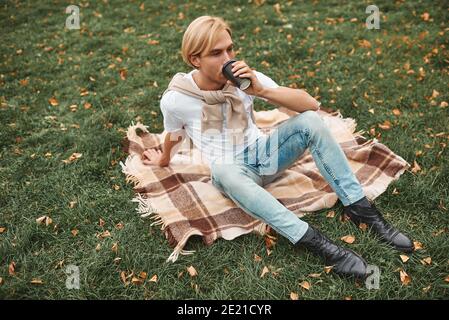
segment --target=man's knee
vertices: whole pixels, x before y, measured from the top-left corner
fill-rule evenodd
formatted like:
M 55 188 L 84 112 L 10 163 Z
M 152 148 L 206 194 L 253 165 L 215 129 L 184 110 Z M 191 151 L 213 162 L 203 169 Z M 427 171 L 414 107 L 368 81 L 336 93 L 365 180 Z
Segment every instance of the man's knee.
M 226 164 L 211 164 L 211 167 L 212 184 L 217 187 L 222 188 L 223 184 L 227 184 L 230 177 L 236 169 L 231 166 L 232 165 Z
M 238 189 L 242 183 L 242 179 L 246 179 L 248 175 L 248 170 L 238 165 L 226 164 L 212 164 L 211 167 L 212 184 L 216 186 L 220 189 Z
M 306 128 L 310 132 L 311 136 L 320 136 L 328 133 L 328 129 L 325 125 L 321 117 L 316 111 L 309 110 L 304 112 L 303 112 L 295 116 L 296 117 L 296 121 L 298 121 L 298 126 L 302 128 Z

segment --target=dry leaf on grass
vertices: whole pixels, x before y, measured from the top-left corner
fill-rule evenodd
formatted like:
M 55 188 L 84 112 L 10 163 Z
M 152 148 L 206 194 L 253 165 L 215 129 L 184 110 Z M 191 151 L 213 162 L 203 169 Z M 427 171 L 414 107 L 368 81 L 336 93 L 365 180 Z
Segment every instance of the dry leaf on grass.
M 414 249 L 417 250 L 421 250 L 423 249 L 423 245 L 422 243 L 418 241 L 414 241 L 413 244 L 414 242 Z
M 154 275 L 150 278 L 149 282 L 157 282 L 158 281 L 158 277 L 156 274 Z
M 414 162 L 412 169 L 411 167 L 411 171 L 412 173 L 416 173 L 420 171 L 421 171 L 421 168 L 415 159 Z
M 58 104 L 58 102 L 56 98 L 54 97 L 53 97 L 48 100 L 51 105 L 53 106 L 57 106 Z
M 42 285 L 43 283 L 43 281 L 41 279 L 37 278 L 33 278 L 31 282 L 31 284 L 37 284 Z
M 300 283 L 300 286 L 305 289 L 308 290 L 310 290 L 311 286 L 311 285 L 308 281 L 304 281 Z
M 293 300 L 298 300 L 299 298 L 299 297 L 298 293 L 294 292 L 291 292 L 290 295 L 290 299 Z
M 13 260 L 9 265 L 8 267 L 8 271 L 9 275 L 14 276 L 15 274 L 15 270 L 16 264 Z
M 411 280 L 410 276 L 402 269 L 400 271 L 400 279 L 402 284 L 406 286 L 410 284 Z
M 260 276 L 260 278 L 262 278 L 266 275 L 265 274 L 269 272 L 269 270 L 267 266 L 264 266 Z
M 68 158 L 64 160 L 62 160 L 63 163 L 68 164 L 72 163 L 73 162 L 82 157 L 82 153 L 72 153 L 72 155 Z
M 37 224 L 42 225 L 40 224 L 45 224 L 47 226 L 51 224 L 52 223 L 52 219 L 50 217 L 46 216 L 42 216 L 36 219 Z
M 325 266 L 324 268 L 324 272 L 327 274 L 331 273 L 330 272 L 333 268 L 333 266 Z
M 187 269 L 188 272 L 191 277 L 194 277 L 198 275 L 197 271 L 196 270 L 193 266 L 189 266 Z
M 424 265 L 431 265 L 432 261 L 431 257 L 428 257 L 423 259 L 422 258 L 421 263 Z
M 346 235 L 348 236 L 341 237 L 341 240 L 349 244 L 350 244 L 354 243 L 355 239 L 355 237 L 351 235 Z

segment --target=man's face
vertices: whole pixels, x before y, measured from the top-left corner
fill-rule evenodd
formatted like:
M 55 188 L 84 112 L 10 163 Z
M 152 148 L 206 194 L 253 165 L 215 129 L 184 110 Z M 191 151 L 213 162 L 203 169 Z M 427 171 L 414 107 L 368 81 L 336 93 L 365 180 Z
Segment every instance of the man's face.
M 234 52 L 232 39 L 226 30 L 220 31 L 220 33 L 216 43 L 212 47 L 212 49 L 208 52 L 203 52 L 201 57 L 195 59 L 193 63 L 199 64 L 199 68 L 200 72 L 210 80 L 221 84 L 225 84 L 227 80 L 222 73 L 222 67 L 224 63 L 235 57 L 235 52 Z

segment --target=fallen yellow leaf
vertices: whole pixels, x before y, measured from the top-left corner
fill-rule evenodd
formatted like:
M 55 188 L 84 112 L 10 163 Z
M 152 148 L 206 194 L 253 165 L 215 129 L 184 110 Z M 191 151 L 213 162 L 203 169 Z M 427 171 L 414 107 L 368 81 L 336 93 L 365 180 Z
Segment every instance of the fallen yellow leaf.
M 110 237 L 111 235 L 110 231 L 107 230 L 103 232 L 98 235 L 98 237 L 103 238 Z
M 305 289 L 308 290 L 310 290 L 311 286 L 309 282 L 307 281 L 302 281 L 304 282 L 300 283 L 300 286 Z
M 8 267 L 8 271 L 9 275 L 14 276 L 15 274 L 15 270 L 16 264 L 13 260 L 9 265 Z
M 121 80 L 126 80 L 127 74 L 127 70 L 125 69 L 120 69 L 119 73 L 120 75 Z
M 359 41 L 358 40 L 359 45 L 364 48 L 371 48 L 371 44 L 368 40 L 364 39 Z
M 299 297 L 298 293 L 294 292 L 291 292 L 290 295 L 290 299 L 293 300 L 298 300 L 299 298 Z
M 281 7 L 279 3 L 277 3 L 273 5 L 273 7 L 275 11 L 278 15 L 281 15 Z
M 427 21 L 429 20 L 430 16 L 428 12 L 424 12 L 421 16 L 421 17 L 423 21 Z
M 327 275 L 333 268 L 333 266 L 325 266 L 324 269 L 324 271 Z
M 400 257 L 403 263 L 404 262 L 405 263 L 406 262 L 410 259 L 409 258 L 407 255 L 400 255 Z
M 321 275 L 321 273 L 311 273 L 313 274 L 309 274 L 309 277 L 315 278 L 319 278 Z
M 138 285 L 142 284 L 144 281 L 140 278 L 133 276 L 135 277 L 132 277 L 131 281 L 133 284 Z
M 354 243 L 355 239 L 355 237 L 351 235 L 348 235 L 343 237 L 342 236 L 341 240 L 349 244 L 350 244 Z
M 67 164 L 71 163 L 82 157 L 82 153 L 72 153 L 72 155 L 68 158 L 64 160 L 61 161 Z
M 388 130 L 391 129 L 391 122 L 387 120 L 385 120 L 382 124 L 378 124 L 378 127 L 384 130 Z
M 411 281 L 411 279 L 409 275 L 403 270 L 401 268 L 400 273 L 400 279 L 403 285 L 407 286 Z
M 128 284 L 127 280 L 126 279 L 126 273 L 123 271 L 121 271 L 120 276 L 121 281 L 126 285 Z
M 413 244 L 414 242 L 414 249 L 417 250 L 421 250 L 423 249 L 423 245 L 422 243 L 418 241 L 414 241 Z
M 76 235 L 80 232 L 76 229 L 72 229 L 74 230 L 71 230 L 71 232 L 73 236 L 78 236 Z
M 52 219 L 50 217 L 46 216 L 42 216 L 36 219 L 37 224 L 45 224 L 47 226 L 51 224 L 52 223 Z
M 334 218 L 335 216 L 335 211 L 329 211 L 326 216 L 328 218 Z
M 155 275 L 153 275 L 149 281 L 150 282 L 157 282 L 158 281 L 158 277 L 155 273 Z
M 260 278 L 262 278 L 266 275 L 265 274 L 269 272 L 269 270 L 267 266 L 264 266 L 260 276 Z
M 57 106 L 58 104 L 58 102 L 56 98 L 54 97 L 53 97 L 48 100 L 51 105 L 53 106 Z
M 119 230 L 123 229 L 124 225 L 122 222 L 120 222 L 116 224 L 115 228 L 118 230 Z
M 31 282 L 31 284 L 39 284 L 39 285 L 43 284 L 43 281 L 42 280 L 37 278 L 33 278 Z
M 139 278 L 143 280 L 145 280 L 146 279 L 148 274 L 147 273 L 142 271 L 142 272 L 139 273 Z
M 419 165 L 416 161 L 417 160 L 414 160 L 414 164 L 411 170 L 412 173 L 416 173 L 420 171 L 421 171 L 421 167 Z
M 198 275 L 197 271 L 196 270 L 193 266 L 189 266 L 187 269 L 188 272 L 191 277 L 194 277 Z

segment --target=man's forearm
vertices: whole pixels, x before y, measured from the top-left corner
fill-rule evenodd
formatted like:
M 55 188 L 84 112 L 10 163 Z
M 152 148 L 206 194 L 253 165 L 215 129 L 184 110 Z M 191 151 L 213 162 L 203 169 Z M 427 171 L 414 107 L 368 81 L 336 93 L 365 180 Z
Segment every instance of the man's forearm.
M 299 112 L 303 112 L 309 110 L 315 110 L 315 111 L 319 109 L 320 103 L 314 98 L 305 91 L 303 90 L 290 88 L 281 86 L 277 88 L 264 88 L 262 92 L 258 96 L 266 99 L 270 102 L 279 106 L 282 106 L 294 111 Z
M 174 148 L 178 143 L 182 141 L 184 137 L 184 133 L 167 133 L 167 134 L 164 141 L 161 160 L 161 165 L 166 166 L 169 164 L 172 154 L 176 151 Z

